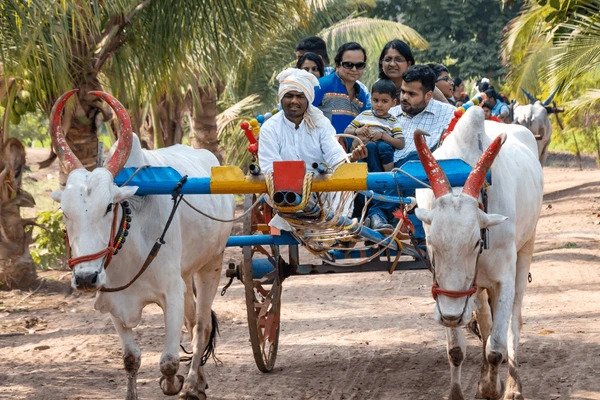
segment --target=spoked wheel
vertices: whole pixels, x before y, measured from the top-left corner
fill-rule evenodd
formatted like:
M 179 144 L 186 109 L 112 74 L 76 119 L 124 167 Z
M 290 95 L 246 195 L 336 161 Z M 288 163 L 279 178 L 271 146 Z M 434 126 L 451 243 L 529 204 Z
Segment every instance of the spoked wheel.
M 248 324 L 251 343 L 256 364 L 259 370 L 263 372 L 269 372 L 274 368 L 277 352 L 280 329 L 281 283 L 278 264 L 280 260 L 279 247 L 275 246 L 266 247 L 260 246 L 243 246 L 242 275 L 245 291 Z M 260 279 L 253 279 L 252 262 L 255 252 L 266 257 L 273 266 L 274 271 Z M 249 212 L 244 219 L 243 230 L 244 235 L 253 235 L 256 224 L 264 222 L 258 218 L 259 213 Z M 245 195 L 244 210 L 248 209 L 256 199 L 256 195 Z

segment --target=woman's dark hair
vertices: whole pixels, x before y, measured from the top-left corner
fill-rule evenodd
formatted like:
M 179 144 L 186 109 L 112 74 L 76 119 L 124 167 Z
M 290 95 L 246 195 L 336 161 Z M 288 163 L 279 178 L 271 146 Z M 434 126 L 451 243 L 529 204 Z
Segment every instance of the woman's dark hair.
M 457 77 L 455 77 L 454 79 L 453 77 L 454 86 L 455 88 L 459 86 L 460 86 L 463 81 L 461 78 Z
M 382 62 L 386 54 L 389 49 L 394 49 L 400 53 L 407 61 L 409 66 L 414 65 L 415 61 L 411 50 L 409 45 L 403 41 L 398 39 L 394 39 L 387 43 L 382 50 L 379 59 L 379 79 L 390 79 L 383 71 Z
M 305 52 L 298 60 L 295 68 L 302 69 L 302 66 L 306 60 L 314 61 L 316 65 L 320 75 L 320 77 L 324 77 L 324 64 L 322 58 L 318 55 L 314 53 L 310 52 Z
M 336 66 L 340 66 L 343 58 L 343 54 L 347 51 L 358 50 L 362 51 L 364 56 L 364 61 L 366 64 L 367 58 L 366 52 L 365 50 L 359 43 L 353 42 L 349 42 L 343 44 L 339 47 L 336 55 L 334 59 L 335 64 Z
M 398 96 L 398 91 L 395 84 L 391 80 L 385 79 L 380 79 L 373 84 L 371 89 L 371 93 L 376 93 L 389 94 L 395 100 Z
M 489 99 L 493 98 L 494 100 L 498 100 L 498 95 L 496 91 L 493 88 L 485 90 L 485 94 L 486 94 L 488 99 Z
M 435 87 L 436 76 L 432 69 L 428 65 L 422 64 L 417 64 L 409 67 L 405 73 L 402 76 L 403 81 L 407 83 L 418 81 L 422 84 L 425 93 L 429 91 L 433 91 Z

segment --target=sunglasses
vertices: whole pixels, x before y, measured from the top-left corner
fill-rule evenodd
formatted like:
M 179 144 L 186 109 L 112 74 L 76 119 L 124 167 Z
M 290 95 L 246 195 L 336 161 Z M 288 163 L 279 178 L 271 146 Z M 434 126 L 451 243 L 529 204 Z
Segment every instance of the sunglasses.
M 437 82 L 442 81 L 448 82 L 452 82 L 452 78 L 448 77 L 450 76 L 447 76 L 439 78 L 435 81 Z
M 364 62 L 353 63 L 348 61 L 343 61 L 342 63 L 341 61 L 341 66 L 346 69 L 351 70 L 354 68 L 355 68 L 358 70 L 362 70 L 366 67 L 366 63 Z

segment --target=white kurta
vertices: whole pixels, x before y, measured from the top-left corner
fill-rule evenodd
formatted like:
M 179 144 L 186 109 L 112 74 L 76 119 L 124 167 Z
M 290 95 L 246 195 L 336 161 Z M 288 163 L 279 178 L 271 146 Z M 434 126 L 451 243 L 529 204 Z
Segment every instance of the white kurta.
M 272 172 L 274 161 L 304 160 L 306 164 L 307 171 L 314 171 L 312 163 L 324 163 L 331 167 L 346 158 L 346 153 L 337 140 L 335 130 L 331 124 L 320 126 L 314 129 L 308 128 L 303 120 L 297 129 L 294 123 L 286 119 L 282 110 L 269 119 L 261 126 L 258 147 L 259 164 L 263 175 Z

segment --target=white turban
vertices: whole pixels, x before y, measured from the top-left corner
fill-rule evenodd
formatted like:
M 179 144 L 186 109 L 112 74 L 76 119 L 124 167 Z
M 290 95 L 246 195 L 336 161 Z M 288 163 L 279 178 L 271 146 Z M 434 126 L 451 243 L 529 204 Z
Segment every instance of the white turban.
M 302 69 L 292 68 L 288 68 L 279 73 L 276 77 L 280 83 L 278 91 L 278 100 L 280 104 L 284 95 L 291 91 L 297 91 L 303 93 L 308 100 L 308 108 L 304 115 L 304 119 L 308 127 L 312 129 L 331 123 L 318 108 L 312 105 L 315 96 L 314 87 L 319 85 L 318 79 L 312 74 Z

